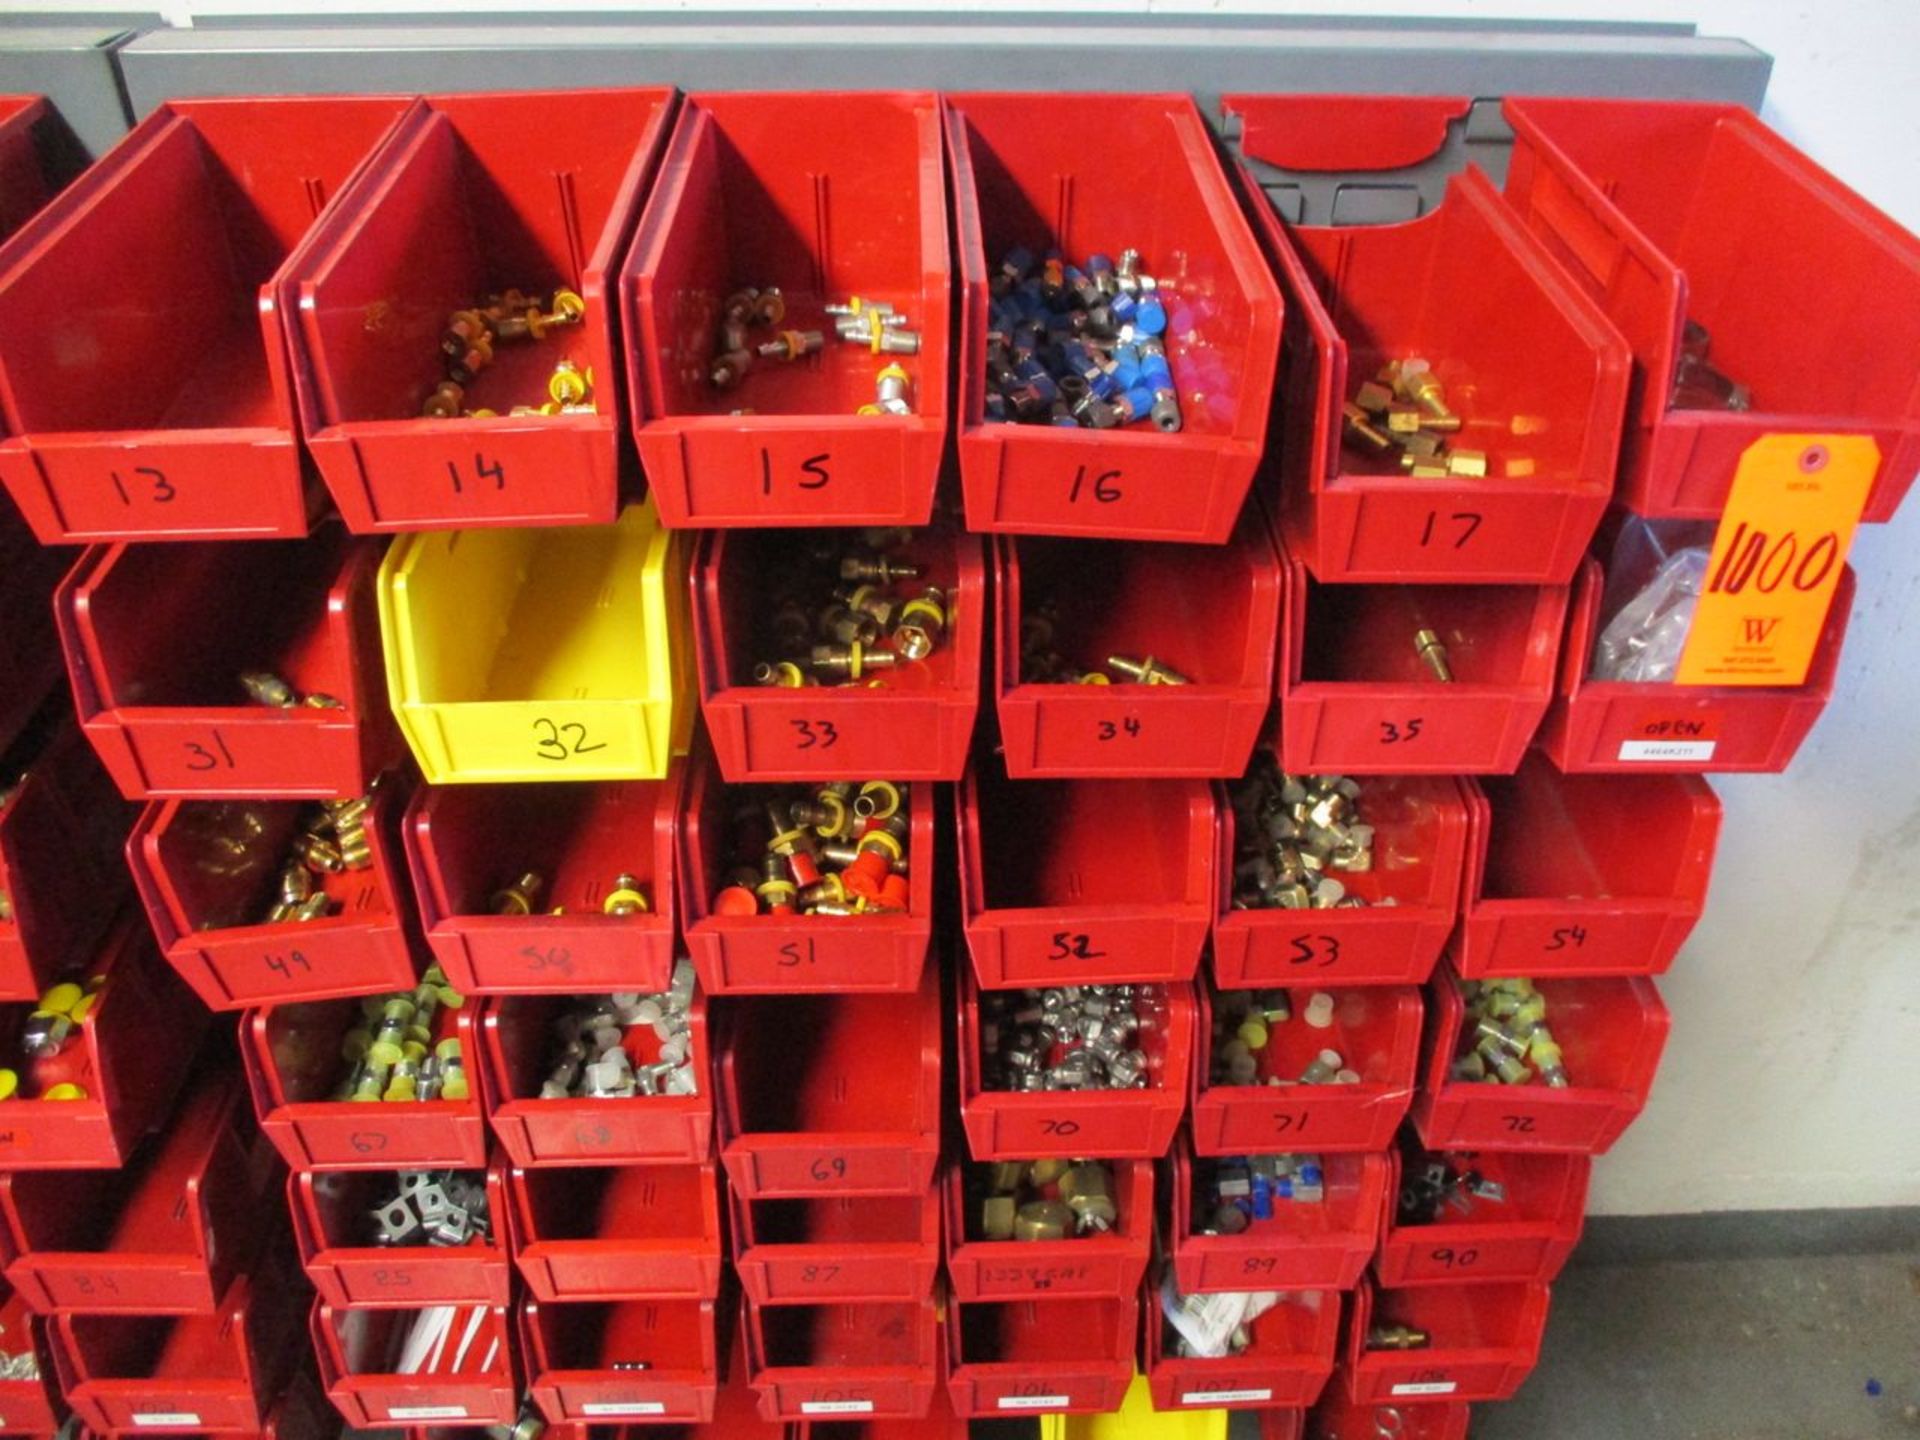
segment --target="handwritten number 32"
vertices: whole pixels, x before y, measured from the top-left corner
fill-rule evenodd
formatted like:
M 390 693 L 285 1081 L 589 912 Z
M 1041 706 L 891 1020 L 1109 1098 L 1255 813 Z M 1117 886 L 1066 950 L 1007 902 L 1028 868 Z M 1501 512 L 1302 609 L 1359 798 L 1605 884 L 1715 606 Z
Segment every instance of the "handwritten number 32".
M 607 742 L 586 743 L 587 733 L 584 725 L 574 722 L 557 725 L 545 717 L 533 721 L 537 736 L 537 754 L 543 758 L 562 762 L 571 755 L 580 755 L 607 748 Z M 540 736 L 543 726 L 546 733 Z

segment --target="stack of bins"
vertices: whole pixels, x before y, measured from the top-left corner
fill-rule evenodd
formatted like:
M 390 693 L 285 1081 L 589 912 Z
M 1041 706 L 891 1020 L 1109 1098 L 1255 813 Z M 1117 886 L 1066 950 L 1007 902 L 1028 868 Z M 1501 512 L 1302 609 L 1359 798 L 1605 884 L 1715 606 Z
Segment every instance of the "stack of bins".
M 892 1434 L 927 1424 L 942 1366 L 937 1292 L 942 1009 L 939 964 L 929 962 L 936 881 L 937 783 L 958 777 L 974 724 L 987 601 L 980 543 L 933 509 L 946 423 L 949 270 L 936 103 L 929 94 L 689 96 L 623 281 L 634 330 L 632 420 L 652 495 L 668 525 L 703 527 L 690 585 L 705 739 L 692 755 L 679 846 L 685 936 L 703 987 L 715 997 L 717 1115 L 748 1379 L 768 1424 L 833 1418 Z M 931 652 L 840 684 L 768 685 L 755 679 L 789 661 L 798 681 L 819 619 L 844 580 L 841 563 L 886 563 L 872 586 L 935 603 Z M 744 374 L 721 383 L 725 313 L 751 293 L 768 329 Z M 893 315 L 918 342 L 892 353 L 837 337 L 828 305 Z M 904 388 L 904 410 L 874 413 L 878 372 Z M 776 614 L 799 616 L 803 632 L 776 643 Z
M 1241 774 L 1269 711 L 1283 575 L 1264 511 L 1248 498 L 1265 435 L 1282 304 L 1194 107 L 1184 96 L 949 95 L 946 122 L 963 278 L 958 458 L 969 527 L 994 534 L 996 752 L 982 749 L 957 794 L 962 923 L 971 963 L 959 978 L 958 1063 L 965 1150 L 947 1178 L 947 1268 L 955 1296 L 950 1391 L 958 1415 L 1117 1409 L 1140 1367 L 1161 1407 L 1305 1404 L 1330 1368 L 1338 1304 L 1314 1290 L 1289 1295 L 1244 1354 L 1214 1360 L 1173 1357 L 1159 1287 L 1201 1288 L 1176 1271 L 1170 1230 L 1192 1142 L 1181 1124 L 1197 1069 L 1194 985 L 1216 900 L 1214 780 Z M 1025 304 L 1035 276 L 1044 305 L 1052 263 L 1103 271 L 1103 255 L 1155 278 L 1180 426 L 1016 425 L 995 420 L 1009 397 L 1004 304 Z M 1144 1063 L 1140 1087 L 1022 1089 L 1006 1059 L 1041 1016 L 1090 998 L 1094 1008 L 1137 1014 L 1140 1030 L 1125 1043 Z M 1044 1217 L 1062 1162 L 1105 1163 L 1115 1212 L 1109 1228 L 1058 1238 L 988 1239 L 986 1196 L 1012 1188 Z M 1075 138 L 1090 128 L 1126 148 L 1154 188 L 1087 164 Z M 1123 662 L 1156 661 L 1184 684 L 1127 684 Z M 1066 1052 L 1040 1035 L 1034 1056 L 1047 1069 Z M 1214 1290 L 1294 1289 L 1297 1284 L 1226 1283 L 1215 1273 Z M 1095 1038 L 1112 1022 L 1088 1012 L 1080 1031 Z M 1077 671 L 1100 671 L 1115 684 L 1073 683 Z

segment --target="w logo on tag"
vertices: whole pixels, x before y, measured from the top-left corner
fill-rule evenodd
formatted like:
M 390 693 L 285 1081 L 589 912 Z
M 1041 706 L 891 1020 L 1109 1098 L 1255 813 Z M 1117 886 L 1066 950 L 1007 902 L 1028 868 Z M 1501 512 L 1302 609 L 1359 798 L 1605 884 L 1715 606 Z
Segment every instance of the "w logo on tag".
M 1747 616 L 1741 618 L 1745 641 L 1750 644 L 1764 644 L 1781 622 L 1780 617 L 1761 617 Z

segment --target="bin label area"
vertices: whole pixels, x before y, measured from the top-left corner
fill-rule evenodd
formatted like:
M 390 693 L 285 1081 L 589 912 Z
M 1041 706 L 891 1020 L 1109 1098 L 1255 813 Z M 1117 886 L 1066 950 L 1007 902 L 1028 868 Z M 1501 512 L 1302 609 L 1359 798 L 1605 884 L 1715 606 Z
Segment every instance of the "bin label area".
M 998 1409 L 1007 1410 L 1025 1410 L 1062 1409 L 1072 1404 L 1071 1397 L 1063 1394 L 1029 1395 L 1003 1396 L 996 1401 Z
M 872 1413 L 875 1407 L 873 1400 L 839 1400 L 835 1401 L 803 1401 L 799 1408 L 803 1415 Z
M 1869 491 L 1880 464 L 1879 448 L 1869 435 L 1768 434 L 1755 441 L 1742 455 L 1715 537 L 1706 577 L 1675 677 L 1678 685 L 1799 686 L 1805 681 Z
M 202 1422 L 198 1413 L 184 1412 L 136 1412 L 131 1417 L 135 1427 L 160 1427 L 197 1426 Z
M 1270 1402 L 1274 1396 L 1271 1388 L 1248 1388 L 1244 1389 L 1228 1389 L 1188 1392 L 1179 1397 L 1183 1405 L 1201 1405 L 1216 1406 L 1232 1404 Z
M 1623 762 L 1670 763 L 1712 761 L 1723 726 L 1724 712 L 1718 709 L 1692 709 L 1676 706 L 1652 709 L 1636 717 L 1619 745 L 1618 759 Z
M 580 1408 L 583 1414 L 591 1416 L 662 1415 L 667 1412 L 664 1402 L 629 1401 L 625 1402 L 591 1402 L 582 1404 Z
M 388 1415 L 390 1419 L 398 1420 L 466 1418 L 469 1410 L 463 1406 L 446 1405 L 444 1406 L 415 1406 L 407 1407 L 397 1406 L 389 1408 Z
M 1439 1382 L 1413 1382 L 1394 1384 L 1390 1389 L 1390 1393 L 1395 1396 L 1438 1395 L 1454 1393 L 1457 1389 L 1457 1381 L 1441 1381 Z

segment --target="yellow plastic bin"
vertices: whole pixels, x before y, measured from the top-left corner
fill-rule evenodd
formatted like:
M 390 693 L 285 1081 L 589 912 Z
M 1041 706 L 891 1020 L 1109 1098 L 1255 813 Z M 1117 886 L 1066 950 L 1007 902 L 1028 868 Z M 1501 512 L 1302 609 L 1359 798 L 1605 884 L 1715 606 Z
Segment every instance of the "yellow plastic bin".
M 686 542 L 660 526 L 651 502 L 628 507 L 614 525 L 428 532 L 398 538 L 380 569 L 379 606 L 390 695 L 399 723 L 429 783 L 629 780 L 662 778 L 674 753 L 684 752 L 692 721 Z
M 1119 1410 L 1106 1414 L 1047 1414 L 1040 1417 L 1040 1440 L 1228 1440 L 1229 1412 L 1223 1409 L 1159 1412 L 1154 1409 L 1147 1379 L 1136 1373 Z

